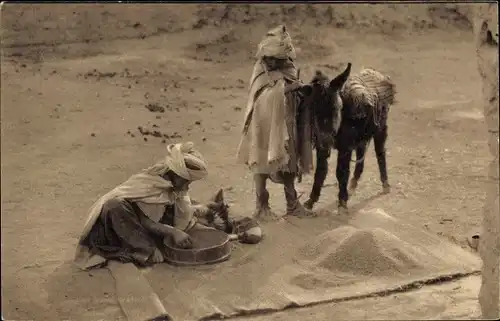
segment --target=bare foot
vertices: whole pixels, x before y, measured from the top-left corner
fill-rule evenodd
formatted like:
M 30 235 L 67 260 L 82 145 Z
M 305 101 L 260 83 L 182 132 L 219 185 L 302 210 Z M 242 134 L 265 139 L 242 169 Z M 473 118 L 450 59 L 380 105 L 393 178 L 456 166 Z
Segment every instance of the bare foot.
M 313 212 L 305 207 L 299 202 L 297 202 L 297 204 L 294 209 L 290 210 L 287 210 L 287 215 L 299 217 L 308 217 L 315 216 Z
M 155 264 L 164 262 L 164 257 L 160 250 L 157 248 L 155 248 L 154 252 L 151 256 L 149 260 L 151 263 Z
M 309 199 L 303 204 L 306 209 L 311 210 L 312 210 L 315 203 L 313 200 Z
M 263 208 L 256 210 L 253 216 L 256 219 L 260 221 L 265 222 L 281 221 L 282 219 L 281 217 L 276 214 L 268 207 L 263 207 Z
M 388 182 L 384 182 L 383 185 L 383 194 L 387 194 L 390 193 L 391 189 L 391 187 Z

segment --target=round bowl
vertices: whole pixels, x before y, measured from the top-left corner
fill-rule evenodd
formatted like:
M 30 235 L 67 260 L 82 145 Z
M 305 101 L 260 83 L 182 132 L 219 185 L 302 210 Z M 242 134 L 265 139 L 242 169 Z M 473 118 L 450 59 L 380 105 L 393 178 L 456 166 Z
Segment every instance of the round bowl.
M 190 235 L 194 247 L 190 249 L 184 249 L 178 248 L 170 242 L 166 243 L 164 251 L 165 261 L 173 265 L 184 266 L 191 266 L 213 264 L 228 260 L 231 254 L 232 246 L 229 239 L 229 235 L 221 231 L 213 229 L 197 229 L 186 233 Z

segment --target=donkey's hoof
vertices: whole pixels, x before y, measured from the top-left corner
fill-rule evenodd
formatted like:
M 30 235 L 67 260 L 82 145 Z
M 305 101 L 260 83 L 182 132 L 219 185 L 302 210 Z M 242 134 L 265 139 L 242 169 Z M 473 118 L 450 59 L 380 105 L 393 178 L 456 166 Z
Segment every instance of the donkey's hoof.
M 312 210 L 315 203 L 313 200 L 309 199 L 304 203 L 304 207 L 309 210 Z
M 358 181 L 354 179 L 351 179 L 348 189 L 349 194 L 355 194 L 358 186 Z
M 264 207 L 264 208 L 257 209 L 254 213 L 253 217 L 257 220 L 263 222 L 274 222 L 282 220 L 283 219 L 279 216 L 273 211 L 268 207 Z
M 338 213 L 341 214 L 347 214 L 348 212 L 347 201 L 341 200 L 339 200 L 338 203 Z
M 339 215 L 345 215 L 349 214 L 349 209 L 347 207 L 343 206 L 339 206 L 337 210 L 338 210 Z
M 338 209 L 338 214 L 341 215 L 345 215 L 349 214 L 349 209 L 347 207 L 339 206 Z
M 384 183 L 383 186 L 383 194 L 389 194 L 391 191 L 391 185 L 390 187 L 389 183 Z

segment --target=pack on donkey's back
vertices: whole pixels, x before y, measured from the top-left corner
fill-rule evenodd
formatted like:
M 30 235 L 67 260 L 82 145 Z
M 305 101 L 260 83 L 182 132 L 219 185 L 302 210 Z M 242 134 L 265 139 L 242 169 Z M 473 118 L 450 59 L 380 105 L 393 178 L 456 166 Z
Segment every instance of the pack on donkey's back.
M 319 199 L 328 170 L 328 159 L 330 155 L 331 148 L 337 149 L 338 153 L 337 157 L 336 176 L 339 184 L 338 205 L 340 210 L 346 210 L 349 196 L 348 185 L 350 173 L 350 163 L 353 150 L 357 151 L 353 178 L 351 179 L 349 189 L 351 193 L 355 191 L 364 168 L 364 159 L 369 142 L 373 139 L 379 171 L 384 194 L 390 192 L 390 186 L 387 171 L 385 144 L 388 136 L 388 127 L 387 122 L 390 106 L 395 102 L 395 85 L 389 76 L 383 74 L 373 69 L 366 68 L 348 79 L 343 86 L 340 92 L 342 104 L 335 103 L 323 94 L 314 100 L 316 115 L 321 112 L 324 117 L 330 117 L 335 120 L 341 115 L 341 120 L 336 122 L 337 126 L 332 123 L 317 127 L 320 133 L 319 139 L 323 141 L 316 145 L 317 162 L 313 186 L 309 198 L 304 205 L 310 210 Z M 327 88 L 328 78 L 318 71 L 311 83 L 320 88 Z M 335 137 L 326 141 L 324 137 Z M 327 92 L 324 89 L 316 92 Z

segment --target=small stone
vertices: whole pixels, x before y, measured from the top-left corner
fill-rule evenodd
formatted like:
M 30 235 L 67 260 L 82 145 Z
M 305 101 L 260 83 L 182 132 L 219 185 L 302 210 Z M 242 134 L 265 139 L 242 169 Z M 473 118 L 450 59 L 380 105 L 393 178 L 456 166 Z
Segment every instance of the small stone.
M 204 142 L 208 139 L 206 137 L 202 137 L 202 141 Z
M 143 139 L 146 143 L 148 141 L 147 137 L 143 137 Z
M 164 139 L 161 141 L 164 145 L 166 142 L 166 140 Z
M 230 123 L 226 121 L 226 122 L 223 123 L 222 127 L 225 131 L 229 131 L 231 129 L 231 125 Z
M 150 112 L 158 112 L 163 113 L 165 112 L 165 108 L 156 103 L 150 103 L 145 106 Z
M 95 133 L 91 133 L 91 137 L 95 137 L 96 136 Z
M 201 121 L 195 121 L 196 126 L 197 125 L 201 125 Z

